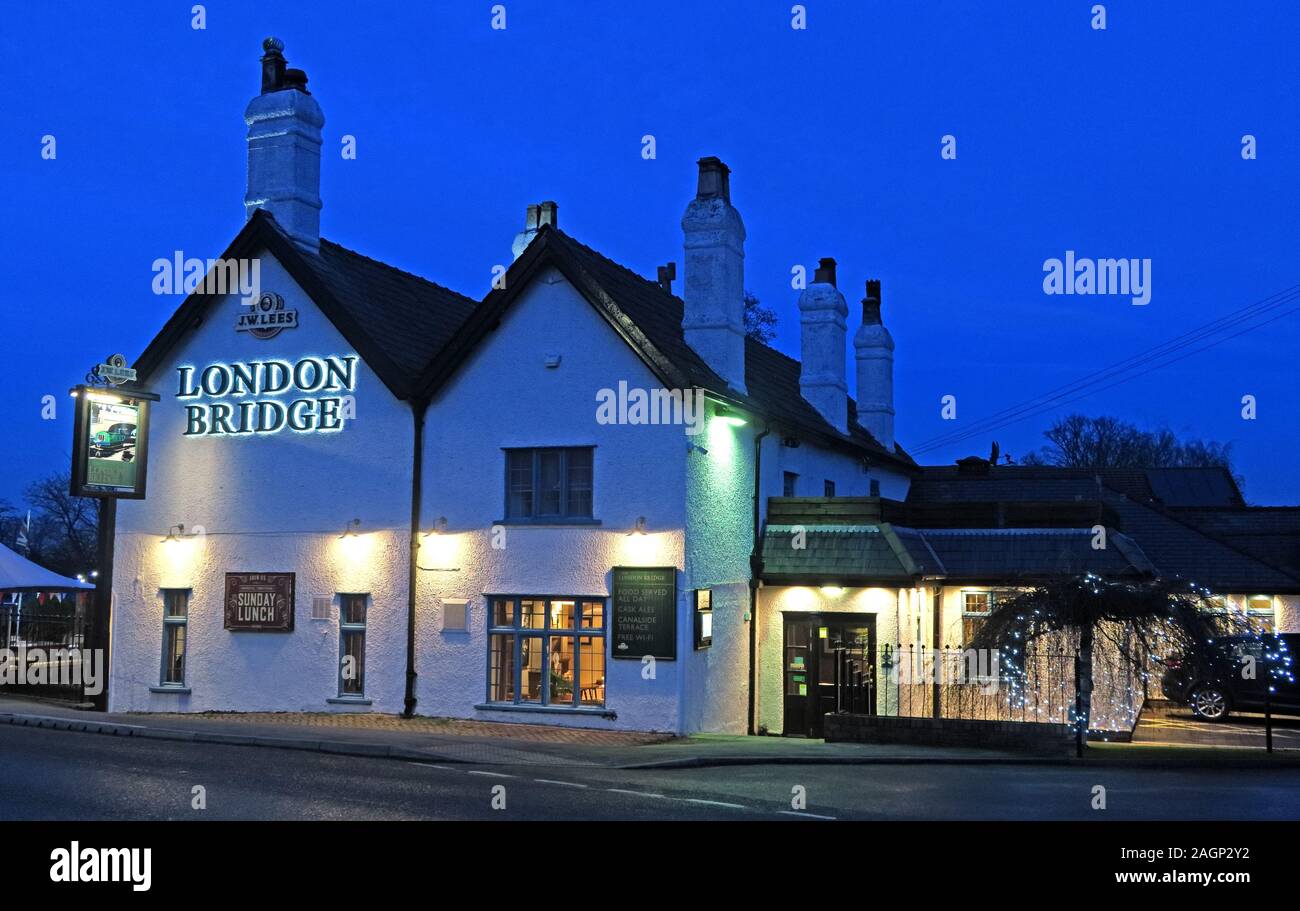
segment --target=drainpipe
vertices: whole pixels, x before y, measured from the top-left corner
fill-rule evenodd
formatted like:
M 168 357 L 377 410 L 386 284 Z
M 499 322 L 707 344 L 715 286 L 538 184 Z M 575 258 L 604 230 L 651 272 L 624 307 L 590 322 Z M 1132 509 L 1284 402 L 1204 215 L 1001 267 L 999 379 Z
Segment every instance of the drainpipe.
M 413 418 L 413 452 L 408 576 L 408 604 L 406 662 L 406 684 L 403 717 L 409 719 L 414 715 L 417 702 L 415 691 L 417 676 L 415 666 L 416 618 L 419 538 L 420 534 L 420 514 L 422 493 L 423 436 L 428 400 L 411 399 Z
M 750 558 L 749 601 L 750 624 L 749 635 L 748 718 L 748 734 L 756 735 L 756 673 L 758 606 L 758 592 L 763 566 L 761 555 L 760 501 L 761 483 L 761 446 L 763 438 L 769 434 L 770 428 L 765 421 L 764 429 L 754 436 L 754 477 L 753 500 L 753 545 Z

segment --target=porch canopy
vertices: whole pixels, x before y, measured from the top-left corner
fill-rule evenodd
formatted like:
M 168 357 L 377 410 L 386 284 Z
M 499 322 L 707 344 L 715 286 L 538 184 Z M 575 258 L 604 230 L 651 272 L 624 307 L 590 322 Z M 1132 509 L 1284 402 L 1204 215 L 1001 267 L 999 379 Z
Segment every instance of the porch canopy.
M 0 543 L 0 592 L 47 592 L 93 590 L 96 586 L 78 580 L 61 576 L 30 561 L 4 545 Z

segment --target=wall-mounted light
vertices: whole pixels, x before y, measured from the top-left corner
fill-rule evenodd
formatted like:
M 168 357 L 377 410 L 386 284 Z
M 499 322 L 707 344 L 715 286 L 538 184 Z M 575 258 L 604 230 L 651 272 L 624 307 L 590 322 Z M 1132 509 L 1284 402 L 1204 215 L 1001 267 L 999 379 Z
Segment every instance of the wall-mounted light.
M 183 524 L 179 524 L 169 527 L 166 537 L 162 539 L 162 543 L 175 543 L 181 541 L 186 537 L 185 532 L 185 528 Z
M 708 449 L 695 443 L 688 441 L 687 444 L 687 450 L 688 454 L 692 451 L 696 451 L 706 456 L 708 455 Z
M 427 537 L 431 535 L 442 535 L 446 533 L 448 529 L 448 519 L 444 516 L 440 516 L 435 521 L 432 528 L 424 535 Z
M 837 597 L 843 594 L 844 588 L 839 586 L 831 585 L 826 586 L 822 586 L 820 590 L 823 594 L 832 597 Z
M 636 521 L 633 530 L 628 533 L 628 536 L 640 536 L 646 534 L 646 516 L 639 516 Z
M 344 540 L 358 537 L 358 530 L 360 526 L 360 518 L 354 518 L 348 522 L 343 533 L 339 536 L 340 540 Z
M 715 417 L 720 420 L 732 426 L 744 426 L 748 421 L 736 413 L 726 406 L 718 405 L 715 411 Z

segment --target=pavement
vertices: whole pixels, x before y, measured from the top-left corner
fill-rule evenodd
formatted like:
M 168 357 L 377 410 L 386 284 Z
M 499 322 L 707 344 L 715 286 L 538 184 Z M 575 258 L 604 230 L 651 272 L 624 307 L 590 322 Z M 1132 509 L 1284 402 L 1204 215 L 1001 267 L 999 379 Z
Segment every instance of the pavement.
M 1070 757 L 1044 758 L 991 750 L 887 744 L 826 743 L 820 740 L 736 735 L 698 735 L 682 738 L 664 734 L 578 729 L 553 726 L 420 717 L 409 719 L 374 713 L 224 713 L 178 714 L 87 712 L 64 703 L 14 696 L 0 697 L 0 724 L 147 739 L 239 746 L 252 746 L 428 763 L 663 770 L 755 765 L 1016 764 L 1056 764 L 1081 762 Z M 1113 744 L 1104 752 L 1094 750 L 1082 762 L 1128 763 L 1137 766 L 1228 762 L 1238 766 L 1300 764 L 1300 752 L 1288 754 L 1282 747 L 1300 743 L 1290 735 L 1300 734 L 1299 726 L 1288 730 L 1287 739 L 1274 735 L 1279 752 L 1269 757 L 1251 731 L 1205 752 L 1186 749 L 1156 756 L 1148 749 L 1127 750 L 1127 745 Z M 1134 736 L 1134 747 L 1189 746 L 1197 741 L 1176 738 L 1184 723 L 1174 710 L 1170 718 L 1145 717 Z
M 1132 736 L 1132 743 L 1157 743 L 1229 748 L 1250 748 L 1263 750 L 1266 738 L 1266 720 L 1263 714 L 1232 713 L 1225 721 L 1211 722 L 1198 719 L 1187 706 L 1168 702 L 1149 701 L 1140 718 Z M 1273 719 L 1273 745 L 1275 750 L 1300 750 L 1300 718 L 1276 715 Z

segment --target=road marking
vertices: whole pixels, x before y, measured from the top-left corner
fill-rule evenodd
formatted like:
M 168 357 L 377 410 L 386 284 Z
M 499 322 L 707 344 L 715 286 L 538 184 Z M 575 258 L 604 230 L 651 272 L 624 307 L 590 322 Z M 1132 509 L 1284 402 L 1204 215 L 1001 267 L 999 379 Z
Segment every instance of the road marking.
M 750 809 L 742 805 L 737 804 L 703 799 L 689 798 L 685 798 L 686 802 L 744 810 Z
M 807 812 L 797 811 L 790 811 L 782 810 L 778 813 L 799 817 L 834 821 L 837 817 L 816 814 Z
M 455 769 L 440 765 L 411 761 L 409 764 L 445 771 L 458 771 Z
M 567 787 L 584 789 L 588 787 L 588 785 L 580 783 L 562 781 L 545 779 L 533 779 L 537 783 L 541 783 Z
M 506 778 L 514 778 L 515 776 L 508 774 L 474 770 L 470 770 L 467 774 L 487 777 Z
M 625 794 L 642 797 L 661 799 L 665 799 L 665 795 L 649 792 L 644 792 L 635 790 L 616 788 L 606 788 L 606 792 Z

